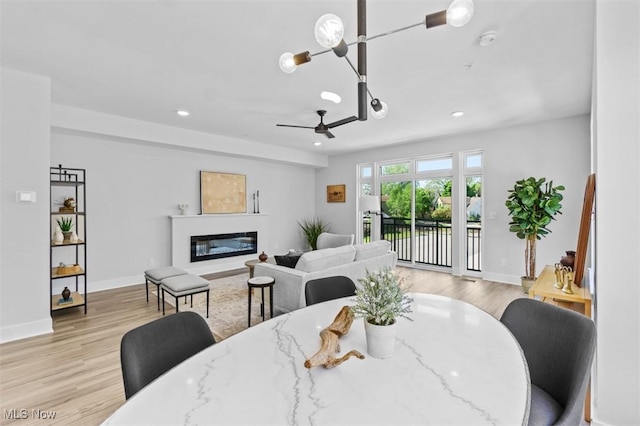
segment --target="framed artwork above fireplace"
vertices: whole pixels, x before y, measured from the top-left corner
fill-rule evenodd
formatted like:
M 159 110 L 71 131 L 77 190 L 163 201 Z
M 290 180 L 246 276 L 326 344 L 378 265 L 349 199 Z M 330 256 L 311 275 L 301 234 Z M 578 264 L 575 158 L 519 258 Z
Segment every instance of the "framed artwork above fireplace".
M 201 197 L 201 214 L 234 213 L 246 213 L 246 175 L 204 171 L 200 171 Z

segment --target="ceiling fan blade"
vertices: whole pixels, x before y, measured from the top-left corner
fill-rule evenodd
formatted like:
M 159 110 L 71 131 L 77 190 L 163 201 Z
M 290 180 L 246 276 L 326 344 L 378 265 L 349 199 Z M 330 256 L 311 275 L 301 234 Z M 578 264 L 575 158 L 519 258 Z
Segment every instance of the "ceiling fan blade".
M 327 130 L 328 131 L 322 133 L 326 136 L 326 137 L 330 139 L 335 137 L 331 132 Z
M 337 121 L 326 125 L 329 128 L 333 128 L 342 125 L 358 120 L 358 117 L 354 116 L 353 116 L 343 119 Z
M 301 128 L 310 129 L 315 129 L 315 127 L 307 126 L 292 125 L 280 124 L 276 124 L 276 126 L 285 127 Z

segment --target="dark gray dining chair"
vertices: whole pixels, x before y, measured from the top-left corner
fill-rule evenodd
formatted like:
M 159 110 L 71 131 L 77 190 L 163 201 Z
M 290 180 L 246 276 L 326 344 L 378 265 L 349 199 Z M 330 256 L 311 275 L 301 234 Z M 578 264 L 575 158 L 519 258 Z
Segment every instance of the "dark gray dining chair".
M 170 369 L 183 361 L 215 343 L 213 335 L 207 323 L 199 314 L 189 311 L 185 311 L 158 319 L 129 331 L 124 335 L 121 341 L 121 363 L 126 399 L 128 399 L 155 379 Z
M 528 425 L 578 425 L 583 411 L 590 372 L 596 345 L 596 327 L 591 319 L 574 311 L 532 299 L 523 298 L 512 301 L 507 307 L 501 318 L 501 322 L 508 328 L 515 337 L 522 349 L 529 368 L 531 383 L 531 407 Z
M 333 276 L 307 281 L 305 288 L 305 293 L 306 305 L 308 306 L 326 301 L 355 295 L 356 286 L 350 278 L 345 276 Z

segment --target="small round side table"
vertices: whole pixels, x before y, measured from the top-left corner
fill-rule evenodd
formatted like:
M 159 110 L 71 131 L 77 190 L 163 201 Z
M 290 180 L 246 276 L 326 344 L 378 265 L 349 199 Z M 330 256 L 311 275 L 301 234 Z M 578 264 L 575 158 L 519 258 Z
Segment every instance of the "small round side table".
M 254 288 L 260 288 L 262 298 L 260 306 L 260 312 L 263 321 L 265 320 L 264 299 L 264 289 L 269 286 L 270 306 L 270 317 L 273 318 L 273 287 L 275 283 L 275 278 L 270 277 L 261 276 L 263 277 L 254 277 L 250 278 L 247 282 L 248 288 L 248 327 L 252 326 L 251 325 L 251 309 L 252 293 Z

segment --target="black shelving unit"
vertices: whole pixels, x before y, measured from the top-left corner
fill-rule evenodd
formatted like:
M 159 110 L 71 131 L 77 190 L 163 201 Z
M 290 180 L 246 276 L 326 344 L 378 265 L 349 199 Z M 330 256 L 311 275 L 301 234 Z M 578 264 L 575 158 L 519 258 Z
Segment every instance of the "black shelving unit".
M 51 237 L 50 252 L 50 307 L 51 313 L 65 309 L 83 307 L 85 315 L 87 311 L 87 261 L 86 240 L 87 236 L 86 221 L 86 169 L 81 169 L 64 167 L 60 166 L 50 168 L 50 233 Z M 77 240 L 64 239 L 61 243 L 55 241 L 53 236 L 58 225 L 56 220 L 63 217 L 72 219 L 74 225 L 73 229 L 77 236 Z M 67 286 L 71 292 L 70 300 L 64 300 L 61 292 Z M 75 202 L 75 206 L 64 206 L 61 201 L 72 197 Z

